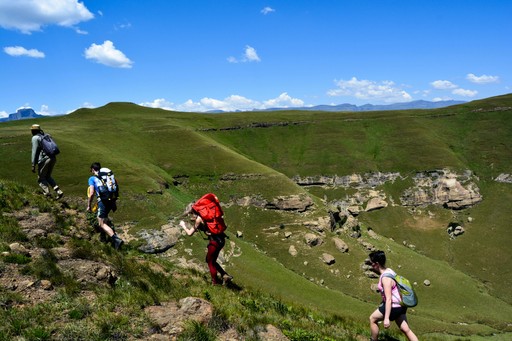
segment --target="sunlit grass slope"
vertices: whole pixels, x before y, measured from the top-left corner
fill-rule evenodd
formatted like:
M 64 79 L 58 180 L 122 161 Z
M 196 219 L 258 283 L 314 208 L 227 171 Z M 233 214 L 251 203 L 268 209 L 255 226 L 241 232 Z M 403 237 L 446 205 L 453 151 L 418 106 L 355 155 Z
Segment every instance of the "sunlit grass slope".
M 508 95 L 442 109 L 387 112 L 347 113 L 290 111 L 213 114 L 182 113 L 141 107 L 128 103 L 112 103 L 98 109 L 82 109 L 66 116 L 36 121 L 56 138 L 62 151 L 54 175 L 68 195 L 84 195 L 90 162 L 98 161 L 114 170 L 121 183 L 122 198 L 116 220 L 134 223 L 134 229 L 157 228 L 181 212 L 186 203 L 206 191 L 213 191 L 224 201 L 250 195 L 258 195 L 269 200 L 281 195 L 308 193 L 313 197 L 316 209 L 310 213 L 299 214 L 233 206 L 225 208 L 231 238 L 242 251 L 242 256 L 232 260 L 231 268 L 243 286 L 272 293 L 286 300 L 314 305 L 323 310 L 365 320 L 380 300 L 369 288 L 374 281 L 362 275 L 361 265 L 368 253 L 357 240 L 341 235 L 351 248 L 348 254 L 337 254 L 328 232 L 321 247 L 311 248 L 304 246 L 303 235 L 307 230 L 302 223 L 327 213 L 321 199 L 343 199 L 346 191 L 323 188 L 300 188 L 290 178 L 296 175 L 345 175 L 370 172 L 400 172 L 404 177 L 422 171 L 448 167 L 459 172 L 469 169 L 476 173 L 484 202 L 470 209 L 454 212 L 438 207 L 425 208 L 413 215 L 404 208 L 391 206 L 383 210 L 361 214 L 363 237 L 389 254 L 391 266 L 417 282 L 421 304 L 410 313 L 410 319 L 418 331 L 424 334 L 438 332 L 465 335 L 488 335 L 510 330 L 512 295 L 509 290 L 511 257 L 509 232 L 511 185 L 493 182 L 493 178 L 502 173 L 512 173 L 512 96 Z M 0 124 L 0 158 L 7 161 L 0 169 L 0 177 L 36 187 L 35 177 L 30 170 L 30 120 Z M 456 240 L 449 240 L 445 229 L 451 221 L 465 223 L 467 233 Z M 383 188 L 396 203 L 401 192 L 410 185 L 410 180 L 400 180 Z M 336 263 L 330 267 L 319 260 L 323 252 L 336 254 Z M 198 239 L 193 242 L 196 257 L 203 258 L 204 241 Z M 381 239 L 371 240 L 366 234 L 366 226 L 381 234 Z M 293 257 L 287 252 L 291 244 L 299 248 L 299 257 Z M 233 233 L 239 229 L 244 234 L 243 240 L 236 239 Z M 429 288 L 423 285 L 425 278 L 433 282 Z M 404 246 L 403 241 L 416 246 L 414 250 Z M 289 239 L 284 237 L 284 231 L 293 233 Z M 160 189 L 163 194 L 147 194 Z

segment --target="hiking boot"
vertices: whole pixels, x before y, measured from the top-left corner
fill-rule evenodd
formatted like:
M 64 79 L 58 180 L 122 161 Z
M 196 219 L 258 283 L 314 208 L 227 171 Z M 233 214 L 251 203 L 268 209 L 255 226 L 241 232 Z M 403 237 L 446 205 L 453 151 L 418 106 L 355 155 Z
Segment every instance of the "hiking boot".
M 43 192 L 43 194 L 46 198 L 50 198 L 51 196 L 50 190 L 49 187 L 42 183 L 39 183 L 39 185 Z
M 54 189 L 55 190 L 57 194 L 56 193 L 56 198 L 57 200 L 61 198 L 63 195 L 64 194 L 62 190 L 57 186 L 55 186 Z
M 232 276 L 228 274 L 224 274 L 222 277 L 223 285 L 227 285 L 229 283 L 233 280 L 233 276 Z
M 118 235 L 113 235 L 112 238 L 112 243 L 113 247 L 117 250 L 124 244 L 124 241 L 117 236 Z

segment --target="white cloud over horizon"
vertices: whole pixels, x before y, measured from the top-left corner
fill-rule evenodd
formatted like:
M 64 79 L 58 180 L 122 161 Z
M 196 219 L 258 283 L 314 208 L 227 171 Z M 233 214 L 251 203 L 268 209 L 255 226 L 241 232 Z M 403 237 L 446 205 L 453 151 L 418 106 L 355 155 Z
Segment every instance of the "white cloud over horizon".
M 106 40 L 103 44 L 99 45 L 93 43 L 89 48 L 85 49 L 85 58 L 90 59 L 96 62 L 110 67 L 125 68 L 132 68 L 133 63 L 130 59 L 126 57 L 124 53 L 117 49 L 115 47 L 112 41 Z
M 146 102 L 140 103 L 140 105 L 153 108 L 158 108 L 175 111 L 196 112 L 204 112 L 218 110 L 230 112 L 237 111 L 244 111 L 261 110 L 273 108 L 283 108 L 300 107 L 305 105 L 301 99 L 293 98 L 285 92 L 272 99 L 266 100 L 262 102 L 254 100 L 238 95 L 231 95 L 222 100 L 206 97 L 202 98 L 197 103 L 190 99 L 183 103 L 177 105 L 162 98 L 156 99 L 151 102 Z
M 387 103 L 412 101 L 412 96 L 407 92 L 399 87 L 392 81 L 385 80 L 380 82 L 368 80 L 359 80 L 355 77 L 353 77 L 349 80 L 334 80 L 337 88 L 328 90 L 327 95 L 333 97 L 345 96 L 352 97 L 362 100 L 376 100 Z
M 471 73 L 467 74 L 466 79 L 473 83 L 482 84 L 497 83 L 499 82 L 499 78 L 498 76 L 494 76 L 486 75 L 477 76 Z
M 4 52 L 9 55 L 14 57 L 25 56 L 33 58 L 45 58 L 45 54 L 42 52 L 36 49 L 27 49 L 21 46 L 10 46 L 8 47 L 4 47 Z
M 78 33 L 85 33 L 74 26 L 78 24 L 93 19 L 94 15 L 87 9 L 83 3 L 76 0 L 39 0 L 35 1 L 31 0 L 0 0 L 0 26 L 6 29 L 11 29 L 18 30 L 25 34 L 30 34 L 35 31 L 41 31 L 43 26 L 52 25 L 62 26 L 76 29 Z

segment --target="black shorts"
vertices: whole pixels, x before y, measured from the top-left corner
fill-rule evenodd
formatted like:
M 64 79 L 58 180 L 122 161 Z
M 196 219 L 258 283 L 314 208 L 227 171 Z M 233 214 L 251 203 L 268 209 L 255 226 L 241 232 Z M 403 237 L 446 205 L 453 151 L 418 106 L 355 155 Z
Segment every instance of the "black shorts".
M 394 321 L 400 316 L 403 314 L 406 314 L 407 310 L 407 307 L 392 307 L 390 315 L 390 321 Z M 379 310 L 384 316 L 385 314 L 385 303 L 381 303 L 381 305 L 379 305 Z

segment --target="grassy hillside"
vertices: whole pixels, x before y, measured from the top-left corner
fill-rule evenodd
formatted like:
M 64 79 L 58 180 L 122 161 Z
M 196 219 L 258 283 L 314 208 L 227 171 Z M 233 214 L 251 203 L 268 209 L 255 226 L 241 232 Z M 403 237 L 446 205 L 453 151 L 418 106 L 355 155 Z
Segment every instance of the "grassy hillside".
M 81 109 L 67 116 L 37 120 L 42 127 L 54 136 L 61 149 L 54 175 L 68 197 L 84 196 L 90 163 L 97 161 L 113 169 L 121 184 L 122 199 L 114 219 L 121 224 L 130 223 L 132 235 L 142 229 L 156 229 L 178 215 L 189 201 L 207 191 L 213 191 L 225 202 L 253 194 L 270 201 L 275 197 L 306 193 L 315 201 L 315 209 L 306 213 L 285 212 L 233 205 L 226 207 L 226 218 L 232 239 L 243 255 L 230 260 L 229 267 L 244 287 L 270 293 L 286 301 L 296 302 L 364 322 L 380 300 L 369 288 L 376 281 L 363 276 L 361 266 L 369 252 L 356 240 L 342 235 L 350 250 L 348 254 L 337 254 L 331 239 L 335 234 L 326 233 L 322 246 L 311 248 L 303 243 L 303 234 L 309 230 L 302 223 L 326 216 L 327 210 L 322 200 L 344 199 L 345 190 L 299 187 L 290 179 L 294 176 L 363 174 L 369 172 L 399 172 L 403 177 L 421 171 L 448 168 L 461 172 L 469 169 L 479 177 L 478 185 L 484 201 L 468 210 L 452 211 L 439 207 L 428 207 L 414 214 L 400 206 L 362 213 L 360 219 L 364 227 L 371 227 L 381 238 L 372 240 L 363 227 L 363 238 L 388 253 L 391 266 L 416 281 L 421 304 L 410 312 L 411 325 L 424 337 L 439 338 L 440 333 L 459 335 L 497 335 L 512 330 L 512 294 L 508 288 L 511 280 L 508 223 L 510 216 L 511 185 L 492 181 L 500 173 L 511 173 L 512 141 L 512 94 L 440 109 L 350 113 L 288 111 L 212 114 L 181 113 L 141 107 L 128 103 L 112 103 L 98 109 Z M 0 178 L 37 188 L 35 175 L 30 172 L 30 126 L 35 120 L 4 123 L 0 125 L 0 159 L 9 161 L 0 168 Z M 466 222 L 466 233 L 456 240 L 447 239 L 446 228 L 451 221 Z M 398 194 L 409 184 L 404 180 L 382 188 L 398 203 Z M 195 238 L 191 245 L 194 258 L 203 259 L 204 242 Z M 330 267 L 318 260 L 324 251 L 336 255 L 336 263 Z M 293 257 L 287 252 L 290 245 L 298 247 L 299 257 Z M 236 230 L 243 232 L 243 240 L 233 237 Z M 427 288 L 421 283 L 428 278 L 433 284 Z M 414 250 L 404 246 L 403 241 L 414 244 Z M 184 246 L 178 246 L 179 253 L 186 254 Z M 284 238 L 284 232 L 292 232 L 291 238 Z M 147 194 L 160 190 L 162 194 Z

